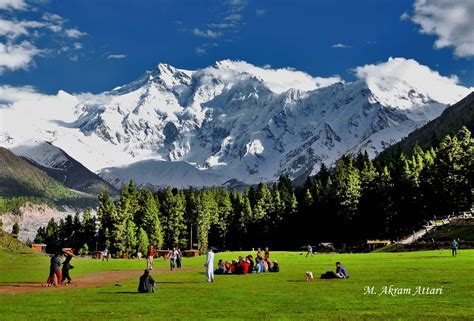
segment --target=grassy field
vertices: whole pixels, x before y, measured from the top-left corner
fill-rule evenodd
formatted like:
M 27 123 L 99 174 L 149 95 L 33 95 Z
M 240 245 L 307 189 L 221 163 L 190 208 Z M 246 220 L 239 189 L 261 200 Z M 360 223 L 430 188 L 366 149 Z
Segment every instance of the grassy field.
M 74 259 L 72 263 L 76 267 L 71 273 L 73 278 L 95 272 L 104 271 L 137 269 L 136 277 L 118 285 L 109 285 L 97 288 L 75 289 L 71 288 L 47 289 L 33 293 L 9 295 L 0 295 L 0 320 L 7 320 L 98 320 L 102 319 L 123 320 L 188 320 L 241 320 L 245 319 L 296 320 L 363 320 L 367 319 L 402 320 L 474 320 L 474 251 L 462 250 L 457 258 L 450 257 L 450 251 L 436 251 L 401 253 L 345 254 L 325 254 L 307 258 L 297 252 L 272 252 L 272 258 L 280 262 L 281 272 L 255 275 L 235 275 L 217 276 L 214 284 L 206 284 L 203 265 L 204 257 L 184 259 L 183 266 L 190 269 L 185 271 L 156 275 L 157 294 L 136 294 L 137 280 L 145 264 L 145 260 L 113 260 L 106 262 L 88 259 Z M 26 252 L 14 254 L 1 250 L 0 255 L 0 284 L 4 285 L 10 282 L 44 282 L 48 272 L 48 258 Z M 351 278 L 344 280 L 317 280 L 313 282 L 305 282 L 304 273 L 311 270 L 317 277 L 329 268 L 333 268 L 336 260 L 341 261 L 349 271 Z M 413 294 L 417 286 L 443 289 L 440 295 L 398 295 L 383 294 L 383 287 L 391 285 L 397 288 L 410 288 Z M 232 259 L 241 253 L 218 253 L 215 258 Z M 157 259 L 155 268 L 167 268 L 168 263 Z M 363 295 L 367 286 L 373 287 L 377 294 Z

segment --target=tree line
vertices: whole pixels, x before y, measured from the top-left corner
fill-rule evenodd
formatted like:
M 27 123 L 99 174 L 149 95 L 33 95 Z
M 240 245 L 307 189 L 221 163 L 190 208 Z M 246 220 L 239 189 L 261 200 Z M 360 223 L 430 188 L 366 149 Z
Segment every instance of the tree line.
M 52 219 L 46 227 L 39 229 L 35 242 L 46 242 L 49 251 L 64 247 L 86 250 L 108 247 L 116 255 L 132 255 L 138 251 L 145 252 L 148 245 L 152 244 L 161 250 L 177 246 L 193 249 L 194 245 L 203 253 L 211 246 L 222 250 L 226 249 L 235 250 L 263 246 L 279 249 L 295 249 L 306 244 L 321 242 L 361 244 L 367 239 L 378 238 L 396 239 L 420 226 L 427 220 L 469 209 L 472 205 L 474 173 L 474 142 L 468 129 L 463 128 L 455 135 L 446 137 L 435 146 L 425 149 L 415 146 L 410 154 L 399 153 L 370 160 L 367 154 L 349 155 L 343 157 L 330 169 L 323 165 L 315 177 L 308 178 L 302 186 L 294 186 L 291 180 L 284 176 L 272 185 L 261 183 L 257 186 L 247 188 L 244 192 L 230 191 L 220 188 L 180 189 L 169 188 L 155 192 L 145 188 L 138 190 L 132 181 L 122 189 L 120 197 L 114 201 L 106 192 L 100 193 L 97 214 L 94 218 L 87 210 L 83 215 L 69 216 L 57 223 Z

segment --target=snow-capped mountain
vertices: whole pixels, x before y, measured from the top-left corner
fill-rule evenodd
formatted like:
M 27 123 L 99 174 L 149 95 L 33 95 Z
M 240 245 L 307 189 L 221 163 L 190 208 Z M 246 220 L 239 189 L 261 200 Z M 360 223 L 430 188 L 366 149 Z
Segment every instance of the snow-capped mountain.
M 329 165 L 346 153 L 365 150 L 372 156 L 441 114 L 447 104 L 454 103 L 470 93 L 470 89 L 457 85 L 454 79 L 443 77 L 415 61 L 392 57 L 379 71 L 365 65 L 356 69 L 359 80 L 345 84 L 339 77 L 321 78 L 290 69 L 272 69 L 256 67 L 245 62 L 225 60 L 203 69 L 192 71 L 178 69 L 163 63 L 131 83 L 97 95 L 88 94 L 72 95 L 62 92 L 55 96 L 40 96 L 30 100 L 12 104 L 0 110 L 2 117 L 0 144 L 9 148 L 33 141 L 47 141 L 61 148 L 88 168 L 99 173 L 114 185 L 132 178 L 140 185 L 153 185 L 158 186 L 219 185 L 232 178 L 250 184 L 262 181 L 271 181 L 283 174 L 293 177 L 314 174 L 323 162 Z M 165 166 L 163 162 L 181 162 Z M 190 170 L 188 164 L 199 171 Z

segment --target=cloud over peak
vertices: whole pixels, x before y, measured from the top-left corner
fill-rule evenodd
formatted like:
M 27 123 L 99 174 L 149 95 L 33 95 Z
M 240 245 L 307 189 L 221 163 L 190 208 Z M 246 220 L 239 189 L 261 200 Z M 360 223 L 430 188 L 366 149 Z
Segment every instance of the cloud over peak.
M 390 57 L 386 62 L 361 66 L 354 69 L 357 78 L 365 80 L 371 89 L 377 96 L 384 97 L 388 100 L 395 99 L 394 95 L 387 95 L 383 93 L 395 91 L 402 92 L 410 88 L 415 88 L 417 92 L 427 94 L 430 98 L 442 103 L 448 104 L 453 103 L 461 99 L 470 93 L 471 89 L 466 88 L 458 84 L 459 80 L 457 76 L 453 75 L 449 76 L 443 76 L 439 72 L 419 63 L 415 59 L 397 58 Z M 389 105 L 394 103 L 388 102 Z

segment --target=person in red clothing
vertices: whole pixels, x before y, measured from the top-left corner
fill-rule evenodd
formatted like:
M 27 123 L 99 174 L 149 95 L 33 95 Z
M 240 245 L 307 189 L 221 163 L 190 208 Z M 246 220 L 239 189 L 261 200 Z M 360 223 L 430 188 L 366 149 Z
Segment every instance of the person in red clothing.
M 150 245 L 148 250 L 147 257 L 147 268 L 148 270 L 152 270 L 153 268 L 153 260 L 156 253 L 156 252 L 153 245 Z
M 60 254 L 59 253 L 55 253 L 51 258 L 50 263 L 50 271 L 49 276 L 46 283 L 46 286 L 49 287 L 54 283 L 54 275 L 56 275 L 57 279 L 57 286 L 61 286 L 61 273 L 60 269 L 61 263 L 59 258 Z
M 248 260 L 244 260 L 242 264 L 242 274 L 248 274 L 249 269 L 250 265 L 250 264 Z

